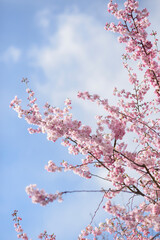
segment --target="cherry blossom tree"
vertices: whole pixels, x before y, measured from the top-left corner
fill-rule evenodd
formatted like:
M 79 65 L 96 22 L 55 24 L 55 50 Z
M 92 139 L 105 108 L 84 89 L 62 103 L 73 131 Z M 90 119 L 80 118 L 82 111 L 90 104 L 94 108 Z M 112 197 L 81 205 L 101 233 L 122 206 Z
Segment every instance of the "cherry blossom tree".
M 96 94 L 93 95 L 88 92 L 79 92 L 78 97 L 84 100 L 88 100 L 103 107 L 105 112 L 104 116 L 96 116 L 97 126 L 95 133 L 90 126 L 82 125 L 81 121 L 73 119 L 71 112 L 71 99 L 66 99 L 64 108 L 53 107 L 46 102 L 45 109 L 41 114 L 36 101 L 35 94 L 31 89 L 27 87 L 28 99 L 29 103 L 26 109 L 21 107 L 21 101 L 16 96 L 10 105 L 18 114 L 19 118 L 24 118 L 32 127 L 28 129 L 30 134 L 37 133 L 42 133 L 46 134 L 49 141 L 55 142 L 60 138 L 63 146 L 67 147 L 70 154 L 82 156 L 82 160 L 76 166 L 66 161 L 59 163 L 49 161 L 45 169 L 49 172 L 71 171 L 83 178 L 89 179 L 95 177 L 102 178 L 104 181 L 112 183 L 112 188 L 95 190 L 103 195 L 100 205 L 104 201 L 104 211 L 110 214 L 110 218 L 100 223 L 98 227 L 93 227 L 92 222 L 76 237 L 80 240 L 91 239 L 96 239 L 104 233 L 110 233 L 116 239 L 135 239 L 139 240 L 156 239 L 160 239 L 160 131 L 160 74 L 159 55 L 157 33 L 152 31 L 149 35 L 146 30 L 150 25 L 148 18 L 149 14 L 148 9 L 139 10 L 139 2 L 135 0 L 125 0 L 123 9 L 120 9 L 116 1 L 110 0 L 108 7 L 108 12 L 118 19 L 117 23 L 106 23 L 105 30 L 116 32 L 119 36 L 118 40 L 125 45 L 125 52 L 122 57 L 124 67 L 128 73 L 131 91 L 114 89 L 114 95 L 118 98 L 116 106 L 111 106 L 106 99 L 102 99 Z M 26 191 L 33 203 L 37 203 L 44 206 L 56 200 L 61 201 L 65 194 L 77 191 L 67 191 L 48 194 L 43 190 L 38 189 L 36 185 L 32 184 L 26 187 Z M 131 196 L 127 207 L 112 203 L 113 198 L 123 192 Z M 13 214 L 15 223 L 15 227 L 19 238 L 28 240 L 28 236 L 24 233 L 20 223 L 21 219 L 15 210 Z M 56 239 L 55 234 L 49 235 L 45 232 L 39 235 L 40 239 L 51 240 Z M 106 173 L 105 177 L 96 174 L 98 169 L 103 169 Z M 135 196 L 139 197 L 139 205 L 135 201 Z M 130 150 L 130 143 L 135 146 L 134 150 Z M 28 84 L 27 78 L 22 80 Z M 132 141 L 128 141 L 131 137 L 132 135 Z M 100 204 L 95 213 L 99 210 Z

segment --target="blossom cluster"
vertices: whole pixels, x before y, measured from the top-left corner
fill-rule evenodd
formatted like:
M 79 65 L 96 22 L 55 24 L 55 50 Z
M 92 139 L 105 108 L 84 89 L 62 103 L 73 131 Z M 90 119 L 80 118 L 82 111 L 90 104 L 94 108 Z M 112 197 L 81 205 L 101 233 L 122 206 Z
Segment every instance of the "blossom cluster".
M 29 240 L 29 239 L 26 233 L 23 233 L 23 230 L 20 224 L 20 221 L 23 219 L 17 216 L 18 211 L 16 210 L 15 209 L 13 215 L 12 213 L 13 219 L 14 223 L 15 221 L 14 228 L 15 226 L 15 230 L 18 234 L 17 237 L 22 239 L 25 240 Z M 31 238 L 30 240 L 32 240 Z
M 149 13 L 146 8 L 142 10 L 138 10 L 139 5 L 138 1 L 132 0 L 128 0 L 124 3 L 125 9 L 118 9 L 118 4 L 110 0 L 110 3 L 108 5 L 108 11 L 116 17 L 119 21 L 117 25 L 114 23 L 106 23 L 105 29 L 111 31 L 116 32 L 120 34 L 119 41 L 121 43 L 126 43 L 126 53 L 127 58 L 137 61 L 142 60 L 139 66 L 139 70 L 145 70 L 144 81 L 149 81 L 155 89 L 155 92 L 159 100 L 160 94 L 160 66 L 156 60 L 159 59 L 159 54 L 160 52 L 156 49 L 152 48 L 153 45 L 149 39 L 148 41 L 148 34 L 146 28 L 150 26 L 150 23 L 148 19 Z M 150 35 L 156 35 L 156 32 L 154 32 Z
M 29 240 L 29 239 L 26 233 L 24 233 L 22 228 L 20 224 L 20 221 L 22 221 L 22 218 L 21 218 L 17 215 L 18 213 L 17 209 L 16 211 L 15 209 L 12 215 L 13 217 L 13 221 L 15 222 L 14 227 L 15 227 L 15 231 L 18 233 L 17 238 L 24 240 Z M 48 232 L 47 231 L 44 231 L 44 233 L 39 233 L 41 234 L 37 237 L 40 239 L 45 240 L 56 240 L 56 235 L 55 237 L 54 233 L 50 235 L 46 233 Z M 31 238 L 30 240 L 32 240 Z
M 42 189 L 43 190 L 39 190 L 36 186 L 36 184 L 32 184 L 26 187 L 26 192 L 32 200 L 33 203 L 38 203 L 43 206 L 47 205 L 50 202 L 52 202 L 58 199 L 59 203 L 60 202 L 62 201 L 62 194 L 58 192 L 55 194 L 48 194 Z

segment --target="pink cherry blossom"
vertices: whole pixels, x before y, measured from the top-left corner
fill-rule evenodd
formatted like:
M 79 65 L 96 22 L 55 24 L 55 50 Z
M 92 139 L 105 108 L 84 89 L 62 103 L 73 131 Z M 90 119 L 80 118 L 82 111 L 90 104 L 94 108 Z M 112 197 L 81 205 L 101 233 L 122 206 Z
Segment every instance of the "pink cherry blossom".
M 66 194 L 80 192 L 99 192 L 103 197 L 95 212 L 94 217 L 103 203 L 103 209 L 110 217 L 95 227 L 92 225 L 93 219 L 89 225 L 81 231 L 78 237 L 79 240 L 90 239 L 94 239 L 106 232 L 112 235 L 114 239 L 141 240 L 154 239 L 160 236 L 160 138 L 160 72 L 159 55 L 157 33 L 153 31 L 148 35 L 147 28 L 151 25 L 148 19 L 149 13 L 146 8 L 141 10 L 139 7 L 139 2 L 135 0 L 125 0 L 123 10 L 118 7 L 118 1 L 110 0 L 108 6 L 108 12 L 118 19 L 118 22 L 106 23 L 105 30 L 115 32 L 118 36 L 118 41 L 125 45 L 125 51 L 122 57 L 123 65 L 127 72 L 132 90 L 123 89 L 119 90 L 115 88 L 113 94 L 118 100 L 115 106 L 110 105 L 108 99 L 102 99 L 98 94 L 91 94 L 87 91 L 83 92 L 78 92 L 78 97 L 83 100 L 87 100 L 104 108 L 105 114 L 96 116 L 97 127 L 94 131 L 90 126 L 83 125 L 79 120 L 74 119 L 71 113 L 71 100 L 66 98 L 63 108 L 54 107 L 46 103 L 42 114 L 37 104 L 37 100 L 33 91 L 27 87 L 28 100 L 28 104 L 25 109 L 21 105 L 21 101 L 17 96 L 10 102 L 10 107 L 18 113 L 18 117 L 25 119 L 29 125 L 33 125 L 28 130 L 30 134 L 38 133 L 42 133 L 46 134 L 49 141 L 55 142 L 60 139 L 63 146 L 67 148 L 70 155 L 79 155 L 81 159 L 78 163 L 73 164 L 65 160 L 60 163 L 54 162 L 50 160 L 45 168 L 50 173 L 65 171 L 72 171 L 82 177 L 88 179 L 96 177 L 108 182 L 113 186 L 107 189 L 89 190 L 68 190 L 51 194 L 37 188 L 36 184 L 32 184 L 26 187 L 26 191 L 33 203 L 39 204 L 44 206 L 57 200 L 61 203 L 62 197 Z M 13 215 L 15 223 L 14 225 L 15 229 L 18 233 L 18 238 L 28 240 L 27 235 L 23 231 L 20 224 L 21 218 L 17 217 L 16 210 Z M 131 196 L 125 206 L 119 205 L 114 202 L 114 197 L 118 196 L 123 193 L 125 193 Z M 54 234 L 50 235 L 45 231 L 39 235 L 39 239 L 52 240 L 56 238 Z M 99 170 L 105 171 L 105 177 L 100 175 Z M 135 61 L 136 66 L 129 66 Z M 22 81 L 28 84 L 28 80 L 24 79 Z M 140 79 L 137 69 L 141 72 Z M 138 197 L 138 204 L 134 201 Z

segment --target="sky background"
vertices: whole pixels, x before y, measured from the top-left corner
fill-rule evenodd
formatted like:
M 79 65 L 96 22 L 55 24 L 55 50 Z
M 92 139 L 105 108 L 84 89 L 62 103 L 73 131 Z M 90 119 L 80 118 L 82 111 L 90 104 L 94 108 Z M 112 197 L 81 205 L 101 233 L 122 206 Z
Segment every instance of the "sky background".
M 121 58 L 123 51 L 123 46 L 118 44 L 116 35 L 104 30 L 105 23 L 112 20 L 107 11 L 107 0 L 44 0 L 0 0 L 0 78 L 1 84 L 0 93 L 1 99 L 0 103 L 1 111 L 1 137 L 0 141 L 1 147 L 0 153 L 1 169 L 0 175 L 1 181 L 0 214 L 1 218 L 0 235 L 2 240 L 17 240 L 14 229 L 11 215 L 15 208 L 19 210 L 19 214 L 23 219 L 22 225 L 29 238 L 36 239 L 39 233 L 46 229 L 50 234 L 54 232 L 57 236 L 57 240 L 67 240 L 76 239 L 81 230 L 90 223 L 93 214 L 101 200 L 101 194 L 79 194 L 65 195 L 62 203 L 55 202 L 46 207 L 33 204 L 24 191 L 27 185 L 36 183 L 39 188 L 44 188 L 47 192 L 52 193 L 59 191 L 79 189 L 99 189 L 106 186 L 101 181 L 83 179 L 71 172 L 51 174 L 44 170 L 44 167 L 50 159 L 58 163 L 64 160 L 71 160 L 77 162 L 79 158 L 71 156 L 59 141 L 54 144 L 46 140 L 46 135 L 30 135 L 27 130 L 28 126 L 24 120 L 18 118 L 16 113 L 8 107 L 15 94 L 26 103 L 25 85 L 20 82 L 23 77 L 29 78 L 31 88 L 35 91 L 38 102 L 41 107 L 47 102 L 55 106 L 63 107 L 64 100 L 68 97 L 73 101 L 73 116 L 95 128 L 94 115 L 101 114 L 102 110 L 97 108 L 94 104 L 86 103 L 76 98 L 78 90 L 99 94 L 114 103 L 112 93 L 114 85 L 119 88 L 128 87 L 127 74 L 123 68 Z M 160 18 L 159 12 L 160 4 L 159 0 L 140 0 L 141 7 L 147 7 L 150 12 L 151 28 L 160 32 L 159 26 Z M 94 220 L 95 225 L 109 217 L 101 210 Z M 119 200 L 123 205 L 125 199 L 122 195 Z

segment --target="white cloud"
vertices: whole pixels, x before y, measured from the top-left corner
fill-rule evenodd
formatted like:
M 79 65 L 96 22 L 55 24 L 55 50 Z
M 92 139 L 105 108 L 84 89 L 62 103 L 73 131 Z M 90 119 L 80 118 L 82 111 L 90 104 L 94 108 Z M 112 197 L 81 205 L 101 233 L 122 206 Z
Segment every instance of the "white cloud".
M 77 91 L 80 90 L 84 91 L 88 90 L 93 93 L 97 93 L 107 97 L 109 96 L 115 83 L 118 82 L 119 73 L 123 74 L 122 70 L 122 65 L 118 64 L 115 60 L 119 52 L 119 60 L 120 62 L 121 51 L 114 36 L 107 34 L 102 25 L 94 18 L 81 13 L 74 13 L 70 14 L 62 14 L 57 17 L 57 31 L 48 36 L 48 43 L 42 47 L 36 46 L 30 50 L 30 55 L 32 63 L 42 71 L 46 80 L 42 85 L 38 85 L 38 90 L 44 95 L 51 99 L 52 102 L 56 103 L 67 97 L 71 97 L 75 98 Z
M 9 46 L 11 47 L 7 47 L 9 48 L 4 52 L 0 58 L 1 60 L 2 61 L 6 63 L 12 62 L 17 63 L 19 60 L 21 56 L 21 50 L 18 48 L 14 46 Z
M 156 0 L 152 1 L 148 0 L 144 3 L 146 4 L 143 4 L 143 8 L 146 7 L 150 14 L 149 19 L 151 23 L 151 25 L 150 30 L 159 31 L 159 25 L 160 17 L 159 13 L 160 1 L 158 0 Z
M 36 21 L 37 25 L 43 29 L 45 29 L 49 27 L 50 26 L 50 22 L 51 14 L 50 10 L 46 8 L 47 9 L 44 9 L 38 12 L 36 16 Z

